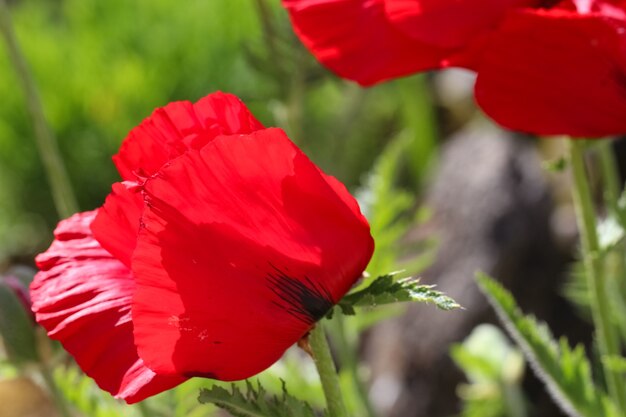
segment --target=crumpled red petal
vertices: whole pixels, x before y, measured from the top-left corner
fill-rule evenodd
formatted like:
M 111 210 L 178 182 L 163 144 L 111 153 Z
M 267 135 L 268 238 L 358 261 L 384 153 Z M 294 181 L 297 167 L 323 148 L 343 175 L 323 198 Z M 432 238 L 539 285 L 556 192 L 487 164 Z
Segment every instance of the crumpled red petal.
M 385 80 L 410 74 L 415 72 L 445 67 L 453 65 L 463 65 L 472 58 L 465 55 L 465 51 L 427 44 L 416 40 L 402 31 L 389 21 L 385 11 L 385 0 L 283 0 L 283 5 L 287 8 L 296 33 L 304 44 L 318 60 L 340 76 L 357 82 L 362 85 L 371 85 Z
M 85 373 L 94 379 L 101 388 L 130 403 L 136 402 L 177 385 L 186 379 L 179 376 L 159 376 L 145 366 L 138 356 L 133 340 L 133 326 L 131 322 L 130 305 L 134 284 L 130 270 L 101 247 L 91 234 L 90 226 L 96 214 L 96 210 L 77 214 L 61 222 L 55 231 L 55 240 L 49 249 L 35 260 L 40 270 L 31 285 L 32 308 L 38 322 L 47 330 L 50 337 L 61 342 L 65 348 L 76 360 Z
M 360 276 L 372 254 L 373 243 L 368 226 L 352 197 L 333 179 L 329 180 L 279 129 L 267 129 L 248 135 L 219 137 L 198 151 L 190 151 L 164 168 L 145 184 L 147 207 L 132 263 L 137 285 L 132 311 L 137 349 L 148 366 L 159 373 L 210 377 L 228 381 L 247 378 L 270 366 L 343 296 Z
M 248 133 L 264 128 L 262 124 L 252 115 L 244 104 L 234 95 L 217 92 L 204 97 L 195 104 L 188 101 L 173 102 L 154 111 L 152 115 L 131 131 L 122 144 L 119 153 L 114 156 L 113 160 L 122 178 L 131 181 L 142 180 L 158 171 L 166 162 L 181 155 L 189 149 L 198 149 L 219 135 L 227 134 Z
M 139 189 L 133 189 L 133 184 L 123 183 L 115 183 L 112 187 L 112 191 L 106 199 L 103 207 L 99 209 L 97 214 L 91 225 L 91 232 L 100 245 L 130 269 L 132 254 L 135 248 L 141 217 L 144 207 L 144 200 Z
M 526 6 L 534 6 L 540 2 L 536 0 L 385 0 L 385 10 L 390 21 L 407 34 L 417 40 L 429 44 L 447 48 L 463 47 L 471 43 L 477 37 L 495 28 L 510 9 Z
M 475 92 L 476 99 L 481 108 L 498 123 L 510 129 L 542 135 L 565 134 L 577 137 L 598 137 L 626 132 L 626 22 L 595 13 L 583 14 L 556 8 L 549 10 L 530 10 L 512 13 L 493 38 L 484 56 L 484 60 L 479 69 Z

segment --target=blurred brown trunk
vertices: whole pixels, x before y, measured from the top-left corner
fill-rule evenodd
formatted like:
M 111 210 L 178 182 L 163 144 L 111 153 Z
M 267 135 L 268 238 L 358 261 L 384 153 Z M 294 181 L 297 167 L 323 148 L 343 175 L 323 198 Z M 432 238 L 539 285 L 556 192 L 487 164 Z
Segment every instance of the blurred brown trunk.
M 574 342 L 589 342 L 591 329 L 576 317 L 571 307 L 559 294 L 565 276 L 571 248 L 559 249 L 552 231 L 553 204 L 549 188 L 533 140 L 485 126 L 474 126 L 455 135 L 443 148 L 440 165 L 427 201 L 434 213 L 434 219 L 426 228 L 415 232 L 432 234 L 439 239 L 440 247 L 436 262 L 423 277 L 423 283 L 434 283 L 466 308 L 462 311 L 442 312 L 428 306 L 412 305 L 404 316 L 382 324 L 373 330 L 365 346 L 365 353 L 373 372 L 372 398 L 386 417 L 448 417 L 460 412 L 460 404 L 454 390 L 465 378 L 449 357 L 449 344 L 462 341 L 477 324 L 485 322 L 497 323 L 494 314 L 474 282 L 474 272 L 482 271 L 501 280 L 514 294 L 523 310 L 547 321 L 556 335 L 566 334 Z M 556 417 L 561 415 L 530 370 L 524 387 L 532 405 L 531 417 Z

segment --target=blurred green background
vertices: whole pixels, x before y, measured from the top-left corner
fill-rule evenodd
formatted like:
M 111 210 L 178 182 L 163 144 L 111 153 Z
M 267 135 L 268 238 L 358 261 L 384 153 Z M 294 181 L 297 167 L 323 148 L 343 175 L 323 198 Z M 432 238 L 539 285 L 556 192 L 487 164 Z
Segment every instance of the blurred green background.
M 239 95 L 265 125 L 283 127 L 295 142 L 326 171 L 336 176 L 354 190 L 362 184 L 377 157 L 390 142 L 398 140 L 405 144 L 393 163 L 401 183 L 413 191 L 419 189 L 436 148 L 429 92 L 424 78 L 415 76 L 365 90 L 336 78 L 320 66 L 300 44 L 293 34 L 286 13 L 275 0 L 265 2 L 256 0 L 135 0 L 24 0 L 10 2 L 16 32 L 41 94 L 47 118 L 57 138 L 82 210 L 89 210 L 101 205 L 112 184 L 118 177 L 111 161 L 125 135 L 154 109 L 174 100 L 196 100 L 212 91 L 221 90 Z M 35 144 L 33 128 L 27 112 L 23 95 L 4 46 L 0 44 L 0 267 L 17 261 L 29 263 L 34 254 L 46 248 L 58 218 Z

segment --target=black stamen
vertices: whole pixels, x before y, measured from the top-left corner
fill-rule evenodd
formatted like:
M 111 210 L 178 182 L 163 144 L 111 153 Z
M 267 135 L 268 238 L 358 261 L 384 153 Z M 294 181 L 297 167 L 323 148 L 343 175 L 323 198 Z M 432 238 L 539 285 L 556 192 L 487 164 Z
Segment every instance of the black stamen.
M 275 273 L 268 273 L 267 279 L 272 291 L 280 298 L 281 302 L 272 302 L 276 305 L 282 308 L 290 314 L 309 325 L 313 324 L 323 317 L 334 305 L 330 292 L 321 284 L 315 282 L 305 275 L 303 280 L 298 280 L 287 275 L 277 268 L 272 265 Z

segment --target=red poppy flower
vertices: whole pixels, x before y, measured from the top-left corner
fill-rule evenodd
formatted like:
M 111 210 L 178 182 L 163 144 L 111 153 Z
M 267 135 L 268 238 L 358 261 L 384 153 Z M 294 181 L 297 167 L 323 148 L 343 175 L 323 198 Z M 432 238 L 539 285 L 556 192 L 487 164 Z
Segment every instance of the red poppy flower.
M 539 134 L 563 134 L 595 137 L 626 132 L 626 38 L 626 2 L 621 0 L 289 0 L 282 1 L 289 11 L 296 33 L 319 60 L 341 76 L 368 85 L 420 71 L 456 66 L 477 71 L 476 100 L 483 110 L 498 123 L 510 129 Z
M 492 38 L 479 66 L 475 90 L 476 101 L 488 115 L 503 126 L 514 130 L 549 135 L 565 134 L 577 137 L 599 137 L 626 132 L 626 36 L 626 9 L 608 8 L 609 3 L 586 1 L 597 6 L 608 6 L 597 9 L 569 9 L 570 2 L 562 2 L 561 7 L 548 10 L 520 10 L 510 14 Z
M 173 103 L 159 110 L 130 133 L 114 160 L 126 182 L 115 184 L 102 209 L 76 215 L 58 224 L 53 245 L 36 259 L 41 270 L 30 287 L 37 320 L 75 357 L 79 365 L 105 390 L 132 403 L 171 387 L 194 375 L 226 380 L 244 379 L 260 372 L 277 360 L 287 348 L 299 340 L 349 290 L 367 265 L 374 247 L 367 223 L 354 200 L 339 181 L 323 173 L 278 129 L 265 129 L 234 96 L 217 93 L 195 103 Z

